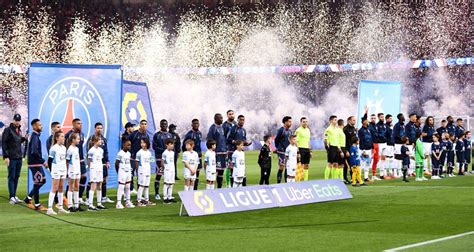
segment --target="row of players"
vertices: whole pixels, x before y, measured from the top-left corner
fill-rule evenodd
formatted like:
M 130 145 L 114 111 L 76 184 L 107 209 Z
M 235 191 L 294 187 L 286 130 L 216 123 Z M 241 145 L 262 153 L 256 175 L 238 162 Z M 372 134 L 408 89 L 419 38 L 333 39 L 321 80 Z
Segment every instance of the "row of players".
M 405 119 L 402 113 L 397 116 L 398 122 L 392 127 L 392 115 L 377 114 L 380 121 L 376 123 L 376 116 L 372 114 L 369 122 L 367 111 L 362 118 L 362 127 L 358 130 L 353 127 L 355 121 L 353 117 L 348 117 L 348 125 L 344 126 L 343 121 L 335 116 L 329 117 L 330 125 L 325 132 L 325 141 L 328 152 L 328 165 L 325 172 L 325 178 L 337 176 L 351 184 L 342 174 L 340 165 L 345 165 L 351 167 L 351 157 L 358 154 L 351 151 L 355 136 L 357 137 L 362 167 L 364 171 L 364 178 L 365 182 L 369 181 L 369 171 L 372 166 L 372 180 L 384 179 L 390 176 L 399 177 L 403 167 L 404 153 L 401 147 L 406 144 L 411 161 L 407 171 L 409 175 L 416 176 L 418 180 L 423 180 L 423 173 L 414 173 L 416 167 L 421 166 L 427 174 L 431 174 L 433 179 L 441 179 L 443 171 L 442 167 L 446 164 L 448 176 L 454 176 L 453 171 L 455 164 L 455 156 L 457 159 L 458 175 L 468 174 L 468 168 L 471 158 L 471 132 L 465 130 L 463 126 L 463 120 L 459 118 L 455 127 L 453 117 L 448 116 L 446 120 L 442 120 L 441 127 L 435 130 L 433 116 L 428 116 L 422 128 L 420 117 L 414 114 L 410 114 L 410 121 L 405 126 Z M 416 156 L 416 150 L 424 149 L 420 156 Z M 380 172 L 380 177 L 375 176 L 378 167 Z
M 53 136 L 47 164 L 41 164 L 51 169 L 52 187 L 49 196 L 47 214 L 53 215 L 57 214 L 53 209 L 54 198 L 57 193 L 58 199 L 57 210 L 61 213 L 68 213 L 82 210 L 79 206 L 79 184 L 81 176 L 81 169 L 79 153 L 80 135 L 72 132 L 66 143 L 64 132 L 58 130 Z M 103 165 L 104 150 L 100 147 L 103 143 L 100 137 L 93 135 L 89 143 L 86 162 L 89 169 L 89 180 L 91 184 L 88 196 L 89 211 L 105 209 L 101 201 L 102 197 Z M 127 138 L 122 138 L 122 147 L 115 160 L 115 167 L 117 171 L 119 185 L 117 193 L 116 209 L 123 209 L 122 198 L 124 198 L 126 208 L 134 208 L 130 195 L 130 185 L 132 180 L 131 155 L 131 141 Z M 138 170 L 138 182 L 139 186 L 137 197 L 138 206 L 155 205 L 149 199 L 149 189 L 151 170 L 151 163 L 155 161 L 149 149 L 151 143 L 145 138 L 140 140 L 141 149 L 137 152 L 135 160 Z M 164 203 L 170 203 L 175 201 L 172 197 L 173 186 L 175 182 L 174 143 L 173 139 L 165 139 L 166 150 L 161 154 L 161 164 L 163 168 L 164 182 Z M 198 155 L 194 150 L 194 141 L 189 139 L 184 142 L 186 150 L 183 154 L 184 174 L 185 184 L 184 191 L 193 190 L 199 161 Z M 245 177 L 245 155 L 243 151 L 244 141 L 236 140 L 236 149 L 232 156 L 230 164 L 233 169 L 233 187 L 241 187 Z M 206 189 L 214 189 L 214 183 L 216 179 L 216 142 L 208 139 L 207 144 L 208 150 L 205 156 L 205 166 L 207 185 Z M 297 163 L 296 135 L 291 135 L 290 144 L 287 148 L 285 162 L 288 172 L 288 182 L 294 182 Z M 63 199 L 64 183 L 68 178 L 68 210 L 63 208 Z M 41 122 L 35 118 L 31 123 L 34 133 L 41 132 Z M 97 192 L 97 207 L 93 206 L 94 192 Z M 266 135 L 265 139 L 267 147 L 270 143 L 270 137 Z M 37 153 L 42 150 L 36 149 L 29 152 Z

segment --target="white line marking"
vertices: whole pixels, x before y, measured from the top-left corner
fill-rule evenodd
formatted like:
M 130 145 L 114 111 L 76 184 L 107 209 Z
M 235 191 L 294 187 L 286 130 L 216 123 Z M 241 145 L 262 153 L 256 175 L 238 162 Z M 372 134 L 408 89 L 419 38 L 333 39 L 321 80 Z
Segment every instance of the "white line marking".
M 399 251 L 415 247 L 423 246 L 426 245 L 443 241 L 457 238 L 465 236 L 474 234 L 474 231 L 470 231 L 470 232 L 463 233 L 455 235 L 444 237 L 437 239 L 408 245 L 400 247 L 384 250 L 386 252 L 390 252 Z

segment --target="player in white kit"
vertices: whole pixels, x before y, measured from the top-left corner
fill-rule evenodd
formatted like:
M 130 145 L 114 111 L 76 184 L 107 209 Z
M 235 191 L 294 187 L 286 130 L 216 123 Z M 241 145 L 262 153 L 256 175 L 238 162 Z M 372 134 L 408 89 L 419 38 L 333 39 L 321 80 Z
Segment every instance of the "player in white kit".
M 80 164 L 79 149 L 77 146 L 80 141 L 80 136 L 76 133 L 72 133 L 68 140 L 67 146 L 68 146 L 66 155 L 68 175 L 69 181 L 68 180 L 69 189 L 67 193 L 68 203 L 68 210 L 71 212 L 82 211 L 79 207 L 79 182 L 81 177 Z
M 136 167 L 138 167 L 138 181 L 137 202 L 137 206 L 142 207 L 149 205 L 157 205 L 149 200 L 149 190 L 151 171 L 151 163 L 155 161 L 150 150 L 149 152 L 150 144 L 149 139 L 143 138 L 140 143 L 141 149 L 137 152 L 135 160 L 136 164 Z
M 205 154 L 205 163 L 206 179 L 207 183 L 206 184 L 206 189 L 214 189 L 214 184 L 216 180 L 216 173 L 217 175 L 216 166 L 216 155 L 215 151 L 216 147 L 216 141 L 211 139 L 207 141 L 206 145 L 208 149 Z
M 285 162 L 287 173 L 287 182 L 295 182 L 298 154 L 298 148 L 296 145 L 296 135 L 292 135 L 289 137 L 290 143 L 286 149 L 285 152 Z
M 186 151 L 183 154 L 182 160 L 184 164 L 184 174 L 185 184 L 184 189 L 185 191 L 189 191 L 193 190 L 194 186 L 194 181 L 196 178 L 196 172 L 199 162 L 199 158 L 197 153 L 193 149 L 195 144 L 193 140 L 189 139 L 185 142 Z
M 233 183 L 233 187 L 242 187 L 242 185 L 245 175 L 246 168 L 245 165 L 245 154 L 243 150 L 244 146 L 244 142 L 241 140 L 237 140 L 235 143 L 236 149 L 232 155 L 232 159 L 233 173 L 232 173 L 234 181 Z
M 131 146 L 131 141 L 127 138 L 122 138 L 122 148 L 117 155 L 115 162 L 115 166 L 118 176 L 118 184 L 119 182 L 117 193 L 117 200 L 116 209 L 123 209 L 124 207 L 121 202 L 123 196 L 125 195 L 125 200 L 126 204 L 125 207 L 129 208 L 133 208 L 135 207 L 132 203 L 130 199 L 130 186 L 132 179 L 130 158 L 131 156 L 130 150 Z
M 172 196 L 173 186 L 175 182 L 175 176 L 176 178 L 174 160 L 175 156 L 174 147 L 174 139 L 166 139 L 165 142 L 166 150 L 162 154 L 162 167 L 164 167 L 163 176 L 164 174 L 164 183 L 163 192 L 164 204 L 168 204 L 176 202 Z
M 94 211 L 103 209 L 107 209 L 101 204 L 102 195 L 102 191 L 101 191 L 103 179 L 103 164 L 102 162 L 104 150 L 100 147 L 102 144 L 102 139 L 95 135 L 93 135 L 90 142 L 90 148 L 87 154 L 87 164 L 89 168 L 89 180 L 91 184 L 91 187 L 89 191 L 88 200 L 89 206 L 88 211 Z M 97 207 L 94 207 L 93 202 L 94 197 L 94 193 L 97 188 Z
M 48 167 L 51 167 L 52 186 L 49 195 L 47 215 L 54 215 L 58 214 L 53 210 L 54 197 L 57 192 L 58 198 L 58 213 L 70 213 L 63 208 L 63 194 L 64 182 L 66 178 L 67 174 L 66 157 L 66 148 L 64 145 L 65 138 L 63 132 L 59 131 L 54 134 L 53 139 L 53 145 L 50 150 L 49 154 L 48 163 Z

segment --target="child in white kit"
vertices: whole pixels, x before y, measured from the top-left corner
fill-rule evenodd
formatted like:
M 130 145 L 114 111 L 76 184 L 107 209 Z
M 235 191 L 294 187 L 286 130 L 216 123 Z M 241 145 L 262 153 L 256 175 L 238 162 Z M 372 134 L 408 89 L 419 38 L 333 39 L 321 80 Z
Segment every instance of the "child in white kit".
M 163 192 L 164 204 L 168 204 L 176 202 L 172 196 L 173 186 L 175 182 L 175 178 L 176 176 L 175 172 L 174 157 L 175 156 L 174 149 L 174 143 L 173 139 L 165 139 L 166 150 L 162 154 L 162 167 L 164 167 L 163 176 L 164 174 L 164 183 Z
M 137 152 L 135 161 L 138 168 L 138 185 L 139 185 L 137 193 L 137 206 L 142 207 L 149 205 L 157 205 L 149 200 L 149 190 L 151 171 L 151 163 L 154 162 L 152 154 L 149 150 L 150 146 L 149 138 L 143 138 L 140 143 L 141 149 Z
M 243 150 L 244 146 L 244 142 L 240 140 L 237 140 L 235 144 L 236 146 L 236 152 L 235 150 L 232 156 L 233 174 L 232 174 L 234 179 L 233 186 L 234 187 L 240 187 L 242 186 L 245 175 L 246 168 L 245 165 L 245 154 Z
M 216 178 L 216 155 L 215 151 L 216 147 L 216 141 L 211 139 L 207 141 L 206 145 L 208 149 L 206 152 L 205 157 L 205 163 L 206 179 L 207 183 L 206 185 L 206 189 L 214 189 L 215 187 L 214 182 L 215 184 Z
M 186 150 L 183 154 L 184 171 L 185 187 L 184 186 L 185 191 L 189 191 L 193 190 L 194 186 L 194 182 L 196 178 L 196 172 L 199 162 L 199 158 L 197 152 L 193 151 L 194 145 L 194 141 L 190 139 L 189 139 L 185 142 L 185 146 Z

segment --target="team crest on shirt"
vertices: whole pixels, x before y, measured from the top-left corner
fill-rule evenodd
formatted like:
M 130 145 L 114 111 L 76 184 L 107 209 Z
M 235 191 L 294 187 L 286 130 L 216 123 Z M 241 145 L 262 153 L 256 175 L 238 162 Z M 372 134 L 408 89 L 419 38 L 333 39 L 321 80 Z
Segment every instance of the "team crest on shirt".
M 72 76 L 59 80 L 51 85 L 47 91 L 40 105 L 38 118 L 41 118 L 45 125 L 50 125 L 50 123 L 56 121 L 61 123 L 63 132 L 66 133 L 72 129 L 72 120 L 75 118 L 80 118 L 82 122 L 82 129 L 86 139 L 93 133 L 95 122 L 102 122 L 104 126 L 104 135 L 107 135 L 107 114 L 103 100 L 101 96 L 93 84 L 84 78 Z

